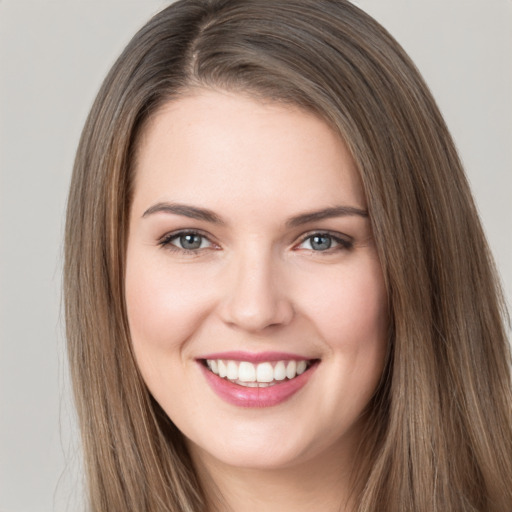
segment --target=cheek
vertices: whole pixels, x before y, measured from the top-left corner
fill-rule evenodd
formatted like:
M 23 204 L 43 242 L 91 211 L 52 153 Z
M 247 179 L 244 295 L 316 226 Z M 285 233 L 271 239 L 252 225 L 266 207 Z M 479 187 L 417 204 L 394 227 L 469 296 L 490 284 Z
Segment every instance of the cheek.
M 351 269 L 346 272 L 338 272 L 326 277 L 320 292 L 312 295 L 309 301 L 312 314 L 317 319 L 315 323 L 321 331 L 333 350 L 342 349 L 358 351 L 366 347 L 385 344 L 388 320 L 387 295 L 378 261 L 370 260 L 367 264 Z
M 126 276 L 126 302 L 131 335 L 137 358 L 145 353 L 157 356 L 160 351 L 178 348 L 190 337 L 208 310 L 211 300 L 206 289 L 191 272 L 182 271 L 178 272 L 168 265 L 139 260 L 136 256 L 128 257 Z
M 340 415 L 357 416 L 364 408 L 375 391 L 384 368 L 388 339 L 388 317 L 387 296 L 380 268 L 380 264 L 376 261 L 371 260 L 359 268 L 351 268 L 351 272 L 340 272 L 326 280 L 322 295 L 318 293 L 310 303 L 312 314 L 316 319 L 315 324 L 328 349 L 329 369 L 329 379 L 333 387 L 339 390 L 339 394 L 334 394 L 330 397 L 329 406 L 339 411 Z
M 382 375 L 386 357 L 388 338 L 388 319 L 387 296 L 379 266 L 370 266 L 363 272 L 355 272 L 330 279 L 324 294 L 317 296 L 315 307 L 316 325 L 321 337 L 328 349 L 324 371 L 326 389 L 335 390 L 331 393 L 326 393 L 316 406 L 319 418 L 333 415 L 326 433 L 326 437 L 350 430 L 367 406 L 377 387 Z

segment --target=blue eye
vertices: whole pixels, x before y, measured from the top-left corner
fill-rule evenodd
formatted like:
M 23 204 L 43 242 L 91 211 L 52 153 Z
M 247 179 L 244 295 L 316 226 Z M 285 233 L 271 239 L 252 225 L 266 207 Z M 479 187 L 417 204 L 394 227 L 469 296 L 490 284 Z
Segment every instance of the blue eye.
M 176 245 L 186 250 L 195 250 L 201 248 L 203 241 L 203 237 L 199 235 L 194 233 L 189 233 L 191 234 L 186 234 L 182 235 L 177 238 L 171 243 L 176 242 L 174 245 Z
M 313 250 L 320 251 L 330 249 L 333 244 L 333 240 L 331 236 L 322 234 L 312 236 L 307 240 L 309 240 L 309 244 Z
M 345 249 L 349 249 L 353 247 L 353 243 L 350 241 L 328 233 L 315 233 L 306 237 L 305 237 L 298 247 L 304 249 L 320 252 L 324 252 L 333 249 L 338 250 Z
M 168 235 L 160 241 L 160 246 L 167 247 L 173 250 L 181 250 L 185 252 L 195 252 L 212 246 L 212 244 L 207 237 L 199 233 L 191 231 L 186 232 L 181 232 Z

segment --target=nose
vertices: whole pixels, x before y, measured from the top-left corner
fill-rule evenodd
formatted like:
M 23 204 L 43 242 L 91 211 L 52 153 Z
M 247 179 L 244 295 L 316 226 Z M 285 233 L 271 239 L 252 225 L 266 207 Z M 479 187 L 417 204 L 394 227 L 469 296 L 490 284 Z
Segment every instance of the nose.
M 230 326 L 253 333 L 288 325 L 292 320 L 295 313 L 289 290 L 285 289 L 278 262 L 273 261 L 270 256 L 265 257 L 260 254 L 252 254 L 237 259 L 229 265 L 229 275 L 225 281 L 228 285 L 220 307 L 220 313 L 223 321 Z

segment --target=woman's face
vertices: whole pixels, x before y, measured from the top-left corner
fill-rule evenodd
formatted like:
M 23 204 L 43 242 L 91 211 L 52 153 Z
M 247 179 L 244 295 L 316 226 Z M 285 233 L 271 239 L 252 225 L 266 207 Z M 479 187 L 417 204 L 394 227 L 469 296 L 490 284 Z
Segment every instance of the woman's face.
M 258 101 L 243 95 L 203 90 L 167 104 L 152 120 L 141 138 L 136 164 L 136 175 L 127 249 L 126 300 L 135 357 L 150 392 L 186 438 L 194 457 L 239 467 L 276 468 L 324 458 L 353 446 L 361 426 L 358 421 L 374 392 L 382 372 L 386 350 L 387 316 L 386 292 L 367 214 L 367 206 L 356 167 L 343 142 L 317 116 L 290 106 Z

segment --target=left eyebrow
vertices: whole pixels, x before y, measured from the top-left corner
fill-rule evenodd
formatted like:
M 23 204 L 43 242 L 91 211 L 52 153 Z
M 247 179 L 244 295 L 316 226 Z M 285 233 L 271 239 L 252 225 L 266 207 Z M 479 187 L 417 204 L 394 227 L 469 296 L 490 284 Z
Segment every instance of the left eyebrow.
M 310 212 L 306 212 L 293 217 L 286 222 L 286 227 L 291 228 L 305 224 L 335 217 L 354 216 L 359 216 L 364 218 L 368 218 L 368 211 L 356 207 L 348 206 L 339 206 L 335 207 L 332 207 Z

